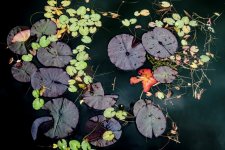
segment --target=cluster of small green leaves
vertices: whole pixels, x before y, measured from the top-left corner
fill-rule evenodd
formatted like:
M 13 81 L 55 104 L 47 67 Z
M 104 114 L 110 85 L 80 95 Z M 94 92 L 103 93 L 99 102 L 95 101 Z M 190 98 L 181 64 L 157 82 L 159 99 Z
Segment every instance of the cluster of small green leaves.
M 84 140 L 80 143 L 79 141 L 75 140 L 68 141 L 70 142 L 68 144 L 67 141 L 64 139 L 60 140 L 55 144 L 54 142 L 53 147 L 53 149 L 66 150 L 91 150 L 91 146 L 88 141 Z
M 109 118 L 111 118 L 115 117 L 120 120 L 123 121 L 125 120 L 128 115 L 129 114 L 125 111 L 124 110 L 120 110 L 116 111 L 114 108 L 110 107 L 110 108 L 105 109 L 104 114 L 103 112 L 104 117 Z
M 102 25 L 101 19 L 101 15 L 95 12 L 95 11 L 85 7 L 86 6 L 81 6 L 77 9 L 69 8 L 70 4 L 71 4 L 70 0 L 65 0 L 61 2 L 61 6 L 56 5 L 58 4 L 56 0 L 49 0 L 48 2 L 48 6 L 45 6 L 45 10 L 46 12 L 44 16 L 50 19 L 56 23 L 58 29 L 57 38 L 61 38 L 63 34 L 67 32 L 67 33 L 71 34 L 72 37 L 77 37 L 81 36 L 81 42 L 85 44 L 88 44 L 92 42 L 92 40 L 91 36 L 97 32 L 97 28 L 101 27 Z M 85 69 L 88 67 L 87 60 L 89 60 L 89 56 L 87 52 L 84 50 L 89 49 L 86 45 L 78 45 L 73 51 L 74 56 L 75 58 L 71 60 L 69 65 L 66 67 L 66 71 L 71 78 L 72 79 L 68 81 L 70 86 L 69 86 L 68 90 L 71 92 L 77 92 L 78 88 L 84 88 L 89 84 L 93 82 L 93 80 L 91 76 L 87 75 L 87 73 L 85 73 Z
M 34 100 L 32 104 L 33 108 L 36 110 L 38 110 L 42 108 L 44 104 L 44 99 L 41 98 L 41 94 L 39 90 L 33 90 L 32 94 L 35 99 Z
M 75 58 L 70 61 L 70 66 L 69 64 L 66 68 L 66 71 L 70 76 L 72 79 L 68 81 L 70 86 L 69 87 L 69 91 L 72 92 L 77 92 L 77 88 L 78 89 L 76 86 L 77 84 L 80 88 L 84 88 L 86 86 L 80 83 L 83 83 L 87 85 L 91 84 L 93 81 L 92 77 L 86 74 L 84 70 L 86 69 L 88 65 L 86 61 L 89 59 L 89 55 L 85 50 L 85 49 L 89 48 L 84 45 L 80 45 L 76 47 L 77 48 L 73 50 L 73 54 L 76 55 L 76 58 Z

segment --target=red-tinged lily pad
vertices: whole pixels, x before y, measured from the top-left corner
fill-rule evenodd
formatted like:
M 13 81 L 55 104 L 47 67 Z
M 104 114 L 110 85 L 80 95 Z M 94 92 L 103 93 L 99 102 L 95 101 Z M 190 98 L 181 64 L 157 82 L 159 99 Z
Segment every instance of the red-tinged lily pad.
M 41 124 L 45 123 L 46 122 L 54 120 L 51 118 L 53 117 L 43 117 L 36 119 L 33 123 L 31 128 L 31 132 L 33 140 L 36 140 L 37 138 L 38 130 Z
M 39 49 L 37 55 L 38 60 L 44 65 L 46 66 L 59 67 L 63 67 L 69 63 L 72 58 L 71 56 L 72 54 L 71 48 L 66 44 L 61 42 L 56 42 L 58 43 L 53 42 L 50 47 L 44 48 Z
M 132 36 L 128 34 L 120 34 L 122 35 L 118 35 L 111 39 L 111 40 L 108 45 L 108 55 L 111 61 L 114 65 L 122 70 L 135 70 L 143 65 L 146 59 L 146 52 L 142 44 L 141 43 L 137 43 L 135 38 Z
M 122 132 L 120 123 L 116 120 L 114 118 L 108 119 L 106 119 L 103 115 L 100 115 L 93 117 L 89 119 L 89 120 L 86 124 L 86 131 L 90 133 L 91 131 L 91 134 L 85 138 L 93 145 L 99 147 L 105 147 L 113 144 L 119 140 L 121 136 Z M 113 140 L 109 141 L 107 141 L 103 139 L 103 135 L 105 131 L 113 131 L 111 132 L 115 135 L 114 136 Z
M 45 133 L 45 135 L 51 138 L 55 138 L 59 139 L 60 138 L 64 138 L 71 134 L 76 127 L 78 123 L 79 119 L 79 112 L 75 104 L 69 100 L 65 98 L 56 98 L 58 99 L 54 99 L 48 102 L 44 105 L 43 109 L 48 110 L 49 110 L 51 115 L 52 115 L 54 121 L 54 125 L 50 130 Z
M 31 30 L 31 36 L 35 36 L 35 35 L 39 38 L 44 35 L 50 36 L 51 35 L 55 35 L 57 32 L 57 27 L 55 23 L 49 19 L 44 19 L 40 20 L 33 24 Z
M 44 97 L 56 97 L 60 96 L 67 90 L 68 86 L 68 80 L 70 80 L 70 79 L 66 72 L 61 69 L 57 68 L 41 68 L 35 73 L 31 76 L 31 84 L 33 88 L 33 89 L 38 90 L 45 88 L 45 92 L 43 94 Z
M 33 64 L 29 62 L 24 62 L 20 64 L 23 64 L 19 66 L 18 67 L 16 63 L 13 67 L 12 65 L 11 72 L 13 77 L 17 80 L 21 82 L 30 82 L 31 80 L 31 78 L 32 74 L 36 72 L 37 70 L 36 66 Z
M 118 95 L 104 95 L 104 91 L 102 87 L 101 83 L 95 83 L 91 85 L 92 89 L 91 91 L 88 91 L 84 93 L 83 98 L 84 102 L 90 107 L 98 110 L 103 110 L 112 106 L 116 103 L 116 99 L 118 98 Z
M 152 138 L 154 133 L 155 138 L 163 134 L 166 128 L 166 119 L 162 111 L 157 107 L 153 105 L 150 101 L 146 101 L 140 100 L 142 102 L 138 102 L 135 107 L 136 107 L 135 114 L 137 115 L 136 118 L 136 124 L 139 131 L 142 135 L 148 138 Z M 143 105 L 143 102 L 147 104 Z
M 178 47 L 178 43 L 176 38 L 169 30 L 162 28 L 157 28 L 159 27 L 153 29 L 155 30 L 152 31 L 146 32 L 148 33 L 143 34 L 142 39 L 143 46 L 144 46 L 148 53 L 155 57 L 160 58 L 165 58 L 169 57 L 175 53 L 177 51 Z
M 30 35 L 30 31 L 28 27 L 20 26 L 18 26 L 14 28 L 9 32 L 7 39 L 7 44 L 9 49 L 13 52 L 20 55 L 24 55 L 27 54 L 27 51 L 25 43 L 28 39 Z
M 153 75 L 155 79 L 161 83 L 169 83 L 173 82 L 174 79 L 175 81 L 176 76 L 178 73 L 177 71 L 167 66 L 160 66 L 162 67 L 158 67 L 154 72 Z

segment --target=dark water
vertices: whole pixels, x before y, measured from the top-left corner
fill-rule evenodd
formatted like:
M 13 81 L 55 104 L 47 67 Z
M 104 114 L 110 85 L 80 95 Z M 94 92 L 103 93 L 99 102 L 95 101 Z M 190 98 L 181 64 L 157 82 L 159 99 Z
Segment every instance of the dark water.
M 213 47 L 217 56 L 215 61 L 210 64 L 210 68 L 216 69 L 207 73 L 212 80 L 212 86 L 208 86 L 206 93 L 203 96 L 201 101 L 197 101 L 192 98 L 190 94 L 186 96 L 180 101 L 168 106 L 170 114 L 179 126 L 180 138 L 181 144 L 171 143 L 164 149 L 183 150 L 225 150 L 225 60 L 225 15 L 222 15 L 215 28 L 217 39 Z M 0 43 L 1 41 L 0 58 L 0 84 L 1 118 L 2 129 L 8 133 L 1 136 L 5 141 L 13 143 L 8 145 L 9 149 L 21 148 L 26 149 L 45 149 L 36 145 L 43 145 L 49 142 L 45 138 L 46 142 L 34 143 L 31 138 L 30 132 L 30 128 L 33 120 L 42 115 L 31 108 L 32 101 L 31 92 L 29 91 L 30 85 L 16 82 L 12 77 L 10 73 L 10 68 L 8 64 L 8 60 L 12 54 L 10 51 L 5 49 L 5 45 L 6 37 L 10 29 L 18 25 L 26 25 L 30 26 L 30 15 L 36 12 L 41 11 L 46 1 L 44 0 L 22 0 L 20 1 L 5 1 L 5 5 L 1 4 Z M 121 24 L 117 21 L 113 22 L 108 19 L 103 19 L 104 26 L 107 30 L 102 29 L 95 35 L 91 50 L 92 63 L 99 66 L 97 74 L 114 71 L 114 72 L 104 76 L 98 76 L 96 80 L 101 81 L 106 89 L 110 91 L 113 78 L 117 76 L 117 85 L 115 91 L 120 97 L 118 101 L 128 107 L 131 102 L 135 102 L 139 97 L 141 90 L 140 86 L 131 87 L 127 81 L 131 75 L 135 74 L 135 72 L 126 72 L 118 71 L 109 61 L 107 54 L 107 44 L 110 39 L 117 34 L 122 33 L 129 33 L 125 30 L 119 30 Z M 168 140 L 161 138 L 149 140 L 140 135 L 135 126 L 135 124 L 131 124 L 124 128 L 122 137 L 116 144 L 104 149 L 111 150 L 115 149 L 120 150 L 156 150 L 161 148 Z M 225 10 L 225 4 L 222 0 L 218 1 L 206 0 L 188 0 L 174 2 L 178 10 L 184 9 L 190 12 L 194 11 L 203 16 L 208 16 L 216 11 L 221 12 Z M 130 4 L 124 5 L 121 9 L 121 14 L 128 17 L 136 9 L 151 8 L 151 0 L 140 0 L 139 4 Z M 91 0 L 95 2 L 95 8 L 102 10 L 116 10 L 122 1 L 119 0 Z M 83 124 L 87 118 L 97 112 L 86 113 L 88 109 L 84 106 L 80 106 L 81 120 L 75 135 L 78 139 L 82 134 Z M 8 8 L 12 13 L 10 14 L 1 8 Z M 37 14 L 31 21 L 34 22 L 39 18 Z M 77 45 L 76 40 L 70 45 Z M 76 97 L 69 95 L 70 100 Z M 11 7 L 11 5 L 17 6 L 13 9 Z

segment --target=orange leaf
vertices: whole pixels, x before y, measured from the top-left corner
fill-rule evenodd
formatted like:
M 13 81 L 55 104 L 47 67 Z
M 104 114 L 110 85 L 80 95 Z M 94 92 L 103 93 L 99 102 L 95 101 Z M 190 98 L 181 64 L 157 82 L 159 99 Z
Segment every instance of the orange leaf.
M 135 77 L 131 77 L 130 80 L 130 84 L 136 84 L 142 81 L 142 79 Z

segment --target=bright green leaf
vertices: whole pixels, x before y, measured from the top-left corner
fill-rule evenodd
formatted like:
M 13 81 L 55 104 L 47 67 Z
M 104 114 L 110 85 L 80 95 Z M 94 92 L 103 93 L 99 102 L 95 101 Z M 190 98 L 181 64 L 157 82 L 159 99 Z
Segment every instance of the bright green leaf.
M 69 0 L 65 0 L 61 1 L 61 3 L 63 7 L 68 7 L 71 3 L 71 1 Z
M 163 27 L 163 25 L 164 25 L 162 21 L 156 20 L 155 23 L 156 26 L 159 27 Z
M 180 20 L 181 18 L 179 14 L 175 13 L 173 14 L 172 15 L 173 19 L 176 20 Z
M 88 141 L 84 140 L 83 140 L 81 144 L 82 150 L 91 150 L 91 146 Z
M 22 60 L 28 62 L 32 61 L 33 57 L 31 54 L 26 54 L 28 55 L 23 55 L 22 58 Z
M 81 6 L 77 9 L 77 15 L 80 15 L 81 16 L 86 14 L 86 7 L 82 6 Z
M 76 10 L 75 10 L 71 8 L 69 9 L 66 10 L 66 12 L 71 16 L 69 17 L 74 17 L 76 13 Z
M 109 118 L 111 118 L 115 116 L 116 114 L 115 109 L 111 107 L 106 109 L 105 108 L 104 114 L 103 112 L 104 117 Z
M 46 36 L 42 36 L 39 42 L 39 45 L 44 48 L 49 46 L 51 42 Z
M 35 110 L 38 110 L 42 108 L 44 104 L 44 100 L 40 98 L 36 98 L 33 102 L 32 105 Z
M 59 140 L 57 144 L 59 149 L 62 150 L 67 150 L 67 141 L 64 139 L 60 140 L 62 141 Z
M 87 63 L 83 61 L 79 61 L 81 62 L 77 62 L 75 65 L 77 70 L 82 70 L 86 68 L 87 67 Z
M 109 141 L 111 141 L 115 138 L 115 134 L 111 131 L 105 131 L 103 134 L 102 139 L 103 137 L 103 140 L 111 142 Z
M 40 48 L 40 45 L 38 43 L 34 42 L 33 41 L 31 45 L 32 49 L 36 50 Z
M 79 150 L 81 146 L 80 142 L 76 140 L 71 140 L 69 143 L 70 149 L 73 150 Z
M 183 29 L 184 23 L 182 20 L 177 20 L 179 21 L 176 21 L 175 25 L 176 27 L 181 29 L 182 27 Z
M 137 19 L 135 18 L 133 18 L 128 21 L 130 21 L 130 25 L 131 23 L 132 25 L 136 23 L 137 23 Z
M 73 93 L 77 92 L 78 89 L 76 89 L 78 88 L 73 85 L 70 85 L 68 89 L 71 93 Z
M 63 25 L 65 25 L 69 23 L 69 18 L 65 15 L 61 15 L 59 18 L 59 22 Z
M 50 12 L 46 12 L 45 14 L 44 12 L 44 17 L 47 18 L 53 18 L 55 16 Z
M 77 60 L 79 61 L 83 61 L 88 60 L 89 56 L 88 53 L 84 52 L 86 51 L 82 51 L 78 53 L 76 57 Z
M 93 82 L 93 78 L 92 77 L 87 75 L 87 76 L 84 77 L 84 83 L 87 84 L 87 85 L 92 83 Z
M 49 0 L 47 1 L 48 5 L 49 5 L 54 7 L 57 3 L 57 1 L 53 0 Z
M 74 76 L 77 72 L 76 68 L 73 66 L 67 66 L 66 69 L 67 74 L 71 76 Z
M 130 21 L 128 19 L 124 19 L 123 21 L 122 19 L 122 23 L 123 25 L 128 27 L 129 25 L 130 27 Z
M 193 27 L 199 26 L 198 25 L 197 21 L 193 20 L 189 22 L 189 25 Z
M 87 36 L 89 33 L 89 28 L 87 27 L 80 27 L 79 29 L 79 33 L 84 36 Z
M 68 81 L 69 85 L 74 85 L 76 82 L 76 80 L 72 79 Z
M 116 116 L 119 120 L 123 120 L 126 119 L 127 115 L 127 112 L 125 111 L 120 110 L 116 112 Z
M 183 21 L 185 25 L 189 24 L 190 21 L 188 17 L 186 16 L 184 16 L 181 20 Z
M 32 94 L 34 98 L 39 98 L 40 94 L 40 91 L 38 90 L 34 90 L 33 89 Z
M 206 62 L 210 61 L 210 57 L 206 55 L 201 55 L 200 58 L 201 61 L 205 63 L 208 63 Z
M 87 36 L 83 36 L 81 40 L 82 42 L 88 44 L 92 42 L 92 41 L 91 37 Z
M 101 15 L 97 14 L 93 14 L 90 16 L 91 20 L 95 22 L 100 20 L 101 19 Z

